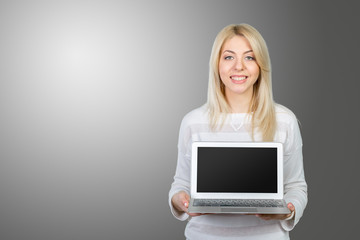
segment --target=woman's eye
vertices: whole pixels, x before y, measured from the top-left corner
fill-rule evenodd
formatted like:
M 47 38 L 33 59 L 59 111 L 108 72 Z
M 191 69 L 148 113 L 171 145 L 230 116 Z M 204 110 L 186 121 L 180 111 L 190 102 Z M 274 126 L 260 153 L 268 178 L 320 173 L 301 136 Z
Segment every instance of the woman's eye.
M 251 60 L 249 61 L 255 60 L 255 58 L 251 56 L 247 56 L 246 55 L 245 60 Z
M 223 59 L 228 60 L 234 59 L 234 57 L 232 56 L 227 56 Z

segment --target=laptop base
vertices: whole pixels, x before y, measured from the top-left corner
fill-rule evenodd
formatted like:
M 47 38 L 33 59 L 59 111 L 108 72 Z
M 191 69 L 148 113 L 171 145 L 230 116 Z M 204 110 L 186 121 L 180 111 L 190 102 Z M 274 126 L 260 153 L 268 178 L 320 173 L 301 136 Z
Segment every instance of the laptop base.
M 228 214 L 290 214 L 291 212 L 286 206 L 285 200 L 284 203 L 284 207 L 244 207 L 222 206 L 194 206 L 193 201 L 194 203 L 193 199 L 191 199 L 188 210 L 189 213 L 207 213 Z

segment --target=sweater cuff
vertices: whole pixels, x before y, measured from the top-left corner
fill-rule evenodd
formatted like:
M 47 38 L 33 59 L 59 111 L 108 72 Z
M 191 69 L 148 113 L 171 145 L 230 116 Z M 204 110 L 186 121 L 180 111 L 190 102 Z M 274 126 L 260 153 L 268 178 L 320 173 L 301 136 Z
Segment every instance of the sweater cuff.
M 295 209 L 295 214 L 291 219 L 287 220 L 288 219 L 282 220 L 280 221 L 281 225 L 285 231 L 291 231 L 295 226 L 299 220 L 300 218 L 301 213 L 300 212 L 300 205 L 297 200 L 292 199 L 292 200 L 288 202 L 290 202 L 294 205 Z
M 184 212 L 181 212 L 181 213 L 174 208 L 170 202 L 170 208 L 172 213 L 175 218 L 181 221 L 184 221 L 188 219 L 189 215 Z
M 189 217 L 189 215 L 188 214 L 184 212 L 180 212 L 173 207 L 175 206 L 173 206 L 171 201 L 172 197 L 174 194 L 175 193 L 170 193 L 169 196 L 169 204 L 172 215 L 177 219 L 181 221 L 184 221 L 188 219 Z

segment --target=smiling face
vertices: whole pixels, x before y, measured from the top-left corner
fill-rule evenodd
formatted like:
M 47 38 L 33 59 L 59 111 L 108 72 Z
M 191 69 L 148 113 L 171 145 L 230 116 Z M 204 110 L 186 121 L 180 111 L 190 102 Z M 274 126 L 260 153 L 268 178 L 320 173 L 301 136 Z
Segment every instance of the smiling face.
M 219 68 L 219 73 L 221 80 L 225 86 L 225 94 L 227 99 L 234 97 L 243 96 L 251 99 L 253 91 L 253 85 L 257 80 L 259 76 L 260 70 L 255 58 L 253 51 L 248 41 L 245 37 L 236 35 L 226 41 L 223 45 L 220 53 Z

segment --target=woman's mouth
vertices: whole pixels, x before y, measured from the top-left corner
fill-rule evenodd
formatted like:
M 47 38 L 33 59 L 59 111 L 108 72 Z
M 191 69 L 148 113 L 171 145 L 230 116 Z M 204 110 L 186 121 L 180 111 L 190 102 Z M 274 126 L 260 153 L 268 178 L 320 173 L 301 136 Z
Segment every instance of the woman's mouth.
M 248 77 L 243 75 L 239 76 L 237 75 L 235 76 L 230 76 L 231 79 L 233 83 L 240 84 L 245 82 Z

